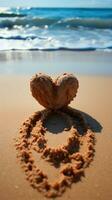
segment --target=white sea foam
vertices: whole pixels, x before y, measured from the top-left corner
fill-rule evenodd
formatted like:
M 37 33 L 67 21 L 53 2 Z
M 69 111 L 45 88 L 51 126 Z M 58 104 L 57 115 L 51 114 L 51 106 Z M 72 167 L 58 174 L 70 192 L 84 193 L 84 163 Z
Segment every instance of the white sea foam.
M 96 11 L 96 13 L 91 10 L 87 10 L 85 15 L 82 10 L 78 9 L 74 10 L 74 9 L 69 10 L 63 9 L 60 10 L 55 8 L 53 12 L 51 9 L 24 8 L 11 8 L 13 9 L 5 8 L 1 8 L 0 11 L 0 50 L 21 49 L 37 49 L 46 50 L 48 49 L 53 50 L 57 49 L 80 50 L 87 50 L 104 49 L 104 50 L 112 48 L 112 15 L 110 11 L 104 10 L 102 15 L 102 10 Z M 105 14 L 105 18 L 103 17 Z

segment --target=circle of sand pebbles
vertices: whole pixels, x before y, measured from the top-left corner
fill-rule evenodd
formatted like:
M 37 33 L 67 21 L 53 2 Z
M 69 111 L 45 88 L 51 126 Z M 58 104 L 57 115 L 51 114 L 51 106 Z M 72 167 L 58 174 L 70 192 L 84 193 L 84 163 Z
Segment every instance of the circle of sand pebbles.
M 66 189 L 71 186 L 71 184 L 80 180 L 81 176 L 84 176 L 84 170 L 90 163 L 93 160 L 95 139 L 94 134 L 84 121 L 83 116 L 79 112 L 74 110 L 67 107 L 66 109 L 62 109 L 55 111 L 58 114 L 65 118 L 69 126 L 69 136 L 65 144 L 58 146 L 57 148 L 49 147 L 47 143 L 46 134 L 45 122 L 48 118 L 48 117 L 54 113 L 52 110 L 48 109 L 41 111 L 36 112 L 23 123 L 20 129 L 19 137 L 16 143 L 16 148 L 18 151 L 18 157 L 20 161 L 22 167 L 26 175 L 27 180 L 29 181 L 31 186 L 41 192 L 47 197 L 54 197 L 61 196 Z M 59 165 L 60 167 L 59 179 L 54 182 L 50 182 L 47 174 L 46 174 L 40 169 L 36 163 L 32 153 L 32 150 L 39 154 L 41 154 L 41 158 L 55 166 L 55 165 Z

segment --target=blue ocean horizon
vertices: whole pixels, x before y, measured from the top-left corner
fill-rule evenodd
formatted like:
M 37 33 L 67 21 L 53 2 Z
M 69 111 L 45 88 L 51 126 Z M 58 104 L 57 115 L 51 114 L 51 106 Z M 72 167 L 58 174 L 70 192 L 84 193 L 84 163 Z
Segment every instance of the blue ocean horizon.
M 112 8 L 35 8 L 21 8 L 0 8 L 0 50 L 52 50 L 61 50 L 59 49 L 68 50 L 82 50 L 80 51 L 87 50 L 112 50 Z

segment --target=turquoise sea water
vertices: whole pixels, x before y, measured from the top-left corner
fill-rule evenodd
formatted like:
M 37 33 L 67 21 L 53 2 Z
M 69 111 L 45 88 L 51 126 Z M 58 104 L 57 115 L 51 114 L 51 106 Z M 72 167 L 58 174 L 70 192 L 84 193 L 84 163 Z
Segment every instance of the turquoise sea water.
M 56 50 L 60 49 L 73 50 L 94 50 L 98 49 L 107 50 L 107 49 L 112 50 L 112 9 L 91 9 L 69 8 L 0 8 L 0 50 Z

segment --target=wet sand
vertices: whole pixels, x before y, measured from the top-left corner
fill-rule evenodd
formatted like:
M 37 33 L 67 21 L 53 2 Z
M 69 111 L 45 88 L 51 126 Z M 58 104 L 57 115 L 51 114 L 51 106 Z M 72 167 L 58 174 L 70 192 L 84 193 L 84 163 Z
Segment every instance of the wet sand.
M 71 189 L 68 189 L 66 193 L 59 199 L 71 199 L 77 198 L 77 200 L 89 200 L 90 198 L 93 200 L 99 200 L 112 199 L 111 183 L 112 175 L 112 158 L 111 160 L 112 148 L 111 136 L 112 128 L 111 118 L 112 110 L 112 91 L 111 87 L 112 83 L 112 52 L 70 52 L 66 51 L 42 52 L 12 52 L 0 52 L 0 93 L 1 91 L 0 100 L 0 114 L 1 118 L 0 123 L 0 193 L 0 200 L 15 199 L 19 200 L 22 199 L 26 200 L 33 199 L 46 199 L 40 194 L 29 186 L 29 182 L 25 180 L 25 176 L 16 157 L 16 151 L 14 145 L 15 143 L 13 139 L 17 138 L 20 126 L 24 120 L 28 118 L 33 112 L 43 109 L 31 96 L 29 88 L 29 82 L 31 75 L 37 72 L 45 72 L 54 76 L 57 74 L 65 72 L 74 72 L 79 80 L 80 85 L 77 97 L 71 104 L 72 107 L 88 114 L 96 120 L 92 120 L 89 118 L 96 133 L 95 135 L 97 140 L 95 147 L 96 150 L 94 160 L 86 171 L 85 177 L 81 179 L 81 181 L 73 185 Z M 58 177 L 58 170 L 55 169 L 43 160 L 40 161 L 40 157 L 35 154 L 39 166 L 49 174 L 49 178 L 53 181 L 54 176 Z M 55 145 L 61 144 L 66 142 L 67 136 L 60 134 L 48 134 L 49 145 L 52 145 L 56 140 Z
M 32 75 L 37 72 L 41 72 L 53 75 L 59 75 L 60 73 L 67 72 L 75 73 L 79 75 L 99 75 L 103 76 L 108 75 L 108 76 L 112 75 L 112 51 L 108 52 L 100 51 L 1 51 L 0 54 L 0 74 L 7 75 L 15 74 L 26 75 Z
M 85 176 L 77 183 L 72 185 L 71 189 L 67 189 L 67 190 L 60 199 L 68 199 L 72 200 L 75 198 L 78 200 L 106 200 L 104 199 L 112 200 L 112 194 L 111 184 L 112 176 L 112 142 L 111 138 L 112 128 L 111 118 L 112 112 L 112 78 L 108 76 L 81 76 L 77 75 L 80 85 L 78 93 L 76 99 L 69 105 L 89 115 L 99 123 L 93 123 L 93 127 L 98 132 L 94 135 L 96 136 L 95 155 L 94 160 L 91 164 L 85 171 Z M 31 188 L 28 181 L 26 181 L 25 176 L 16 157 L 16 150 L 14 146 L 14 138 L 17 138 L 20 125 L 26 119 L 34 112 L 43 109 L 32 97 L 30 93 L 29 86 L 29 81 L 31 76 L 27 75 L 14 75 L 13 73 L 10 75 L 0 75 L 0 118 L 1 116 L 0 125 L 0 199 L 5 200 L 11 199 L 24 200 L 34 200 L 38 199 L 41 200 L 45 199 L 42 194 Z M 58 176 L 58 171 L 54 170 L 53 166 L 46 165 L 46 162 L 37 157 L 37 163 L 39 159 L 39 164 L 42 169 L 49 174 L 51 179 L 53 180 L 54 176 Z M 51 144 L 54 139 L 51 133 L 49 137 Z M 57 134 L 55 137 L 59 142 L 58 137 L 61 136 Z M 64 138 L 64 142 L 65 142 L 64 134 L 60 137 Z

